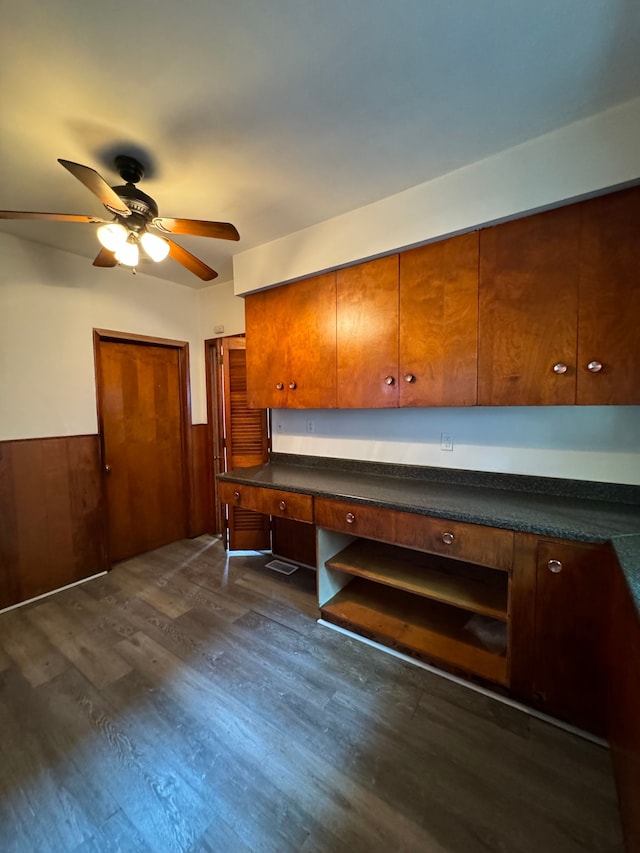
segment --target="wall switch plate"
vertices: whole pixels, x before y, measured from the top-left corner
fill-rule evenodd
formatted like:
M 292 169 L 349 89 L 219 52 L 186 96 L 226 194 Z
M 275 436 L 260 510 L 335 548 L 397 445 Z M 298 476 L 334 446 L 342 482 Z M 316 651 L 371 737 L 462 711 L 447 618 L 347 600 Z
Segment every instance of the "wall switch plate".
M 451 434 L 443 433 L 441 435 L 441 450 L 446 451 L 453 451 L 453 439 Z

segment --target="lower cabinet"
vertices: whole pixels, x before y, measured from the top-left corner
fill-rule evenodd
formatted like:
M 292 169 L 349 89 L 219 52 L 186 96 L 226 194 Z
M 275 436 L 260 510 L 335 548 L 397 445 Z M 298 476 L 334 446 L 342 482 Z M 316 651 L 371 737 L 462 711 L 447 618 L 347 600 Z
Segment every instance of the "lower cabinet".
M 592 546 L 549 540 L 538 540 L 536 552 L 536 584 L 533 674 L 533 703 L 549 714 L 600 735 L 605 734 L 607 641 L 610 622 L 610 603 L 616 569 L 609 548 L 602 546 Z
M 488 552 L 485 538 L 490 528 L 456 522 L 456 533 L 445 529 L 449 523 L 442 520 L 413 515 L 413 537 L 422 526 L 425 541 L 434 543 L 418 550 L 383 541 L 395 529 L 402 529 L 403 513 L 321 500 L 315 516 L 318 528 L 318 587 L 321 618 L 423 660 L 505 686 L 509 684 L 509 617 L 510 574 L 508 566 L 483 565 L 468 559 L 458 559 L 447 551 L 459 539 L 466 543 L 466 550 L 471 553 L 476 535 L 481 544 L 477 548 L 479 554 Z M 353 524 L 368 531 L 366 536 L 352 535 Z M 441 539 L 433 538 L 433 525 L 444 527 Z M 377 536 L 367 515 L 375 513 L 378 523 Z M 496 531 L 499 540 L 504 536 L 513 540 L 513 534 L 507 531 Z M 329 521 L 334 530 L 322 527 Z

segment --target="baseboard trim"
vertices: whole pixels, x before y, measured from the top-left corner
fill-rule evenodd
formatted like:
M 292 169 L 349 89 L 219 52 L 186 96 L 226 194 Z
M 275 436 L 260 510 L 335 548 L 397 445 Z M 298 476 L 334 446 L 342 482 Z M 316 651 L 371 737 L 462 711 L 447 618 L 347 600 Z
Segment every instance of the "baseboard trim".
M 571 725 L 527 706 L 515 700 L 495 692 L 489 689 L 454 675 L 368 638 L 323 619 L 319 618 L 316 623 L 343 634 L 392 656 L 481 694 L 520 711 L 526 714 L 605 748 L 610 749 L 607 741 L 591 733 Z
M 0 614 L 22 607 L 51 596 L 66 590 L 103 576 L 108 573 L 104 571 L 88 577 L 58 588 L 18 603 L 9 606 L 0 610 Z

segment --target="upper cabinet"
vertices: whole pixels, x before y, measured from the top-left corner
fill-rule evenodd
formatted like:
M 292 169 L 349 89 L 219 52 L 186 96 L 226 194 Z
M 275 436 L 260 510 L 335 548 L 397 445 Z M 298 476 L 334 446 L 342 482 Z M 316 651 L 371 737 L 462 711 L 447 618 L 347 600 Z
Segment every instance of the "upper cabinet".
M 637 334 L 637 319 L 640 314 L 640 268 L 636 259 L 640 217 L 640 187 L 481 230 L 480 254 L 478 404 L 483 405 L 567 405 L 640 404 L 640 339 Z
M 336 404 L 336 273 L 332 272 L 250 295 L 245 298 L 247 341 L 247 385 L 249 406 L 263 408 L 334 408 Z
M 337 274 L 337 380 L 339 408 L 375 408 L 394 407 L 398 405 L 398 254 L 339 270 Z
M 624 404 L 640 404 L 640 336 L 637 331 L 640 317 L 640 186 L 632 189 L 600 197 L 581 204 L 582 214 L 582 233 L 580 257 L 580 292 L 578 330 L 577 402 L 585 405 Z
M 337 298 L 338 408 L 476 405 L 477 386 L 478 236 L 475 232 L 338 271 Z
M 478 404 L 485 406 L 546 405 L 567 405 L 575 402 L 576 374 L 576 342 L 578 291 L 578 257 L 580 242 L 580 214 L 574 205 L 510 222 L 480 231 L 479 357 L 478 366 Z
M 575 405 L 640 404 L 640 336 L 636 331 L 640 308 L 640 265 L 637 259 L 640 216 L 640 186 L 491 227 L 247 296 L 246 300 L 248 399 L 251 407 L 348 408 Z
M 402 253 L 400 257 L 399 364 L 400 406 L 443 406 L 458 407 L 475 405 L 477 400 L 478 284 L 478 232 L 473 232 Z

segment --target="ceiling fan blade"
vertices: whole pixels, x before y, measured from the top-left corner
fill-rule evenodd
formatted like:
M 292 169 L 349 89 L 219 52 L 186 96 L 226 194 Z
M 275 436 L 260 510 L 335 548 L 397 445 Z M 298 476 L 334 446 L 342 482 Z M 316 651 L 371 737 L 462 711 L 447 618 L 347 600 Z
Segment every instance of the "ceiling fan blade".
M 38 212 L 14 211 L 0 211 L 0 219 L 27 220 L 27 219 L 69 222 L 94 223 L 94 224 L 103 223 L 107 221 L 101 218 L 92 216 L 69 214 Z
M 230 223 L 162 217 L 158 217 L 153 220 L 152 224 L 164 233 L 199 236 L 237 241 L 241 238 L 236 228 Z
M 179 263 L 204 281 L 209 281 L 217 277 L 218 273 L 185 249 L 171 240 L 165 238 L 170 246 L 169 254 L 171 258 Z
M 93 265 L 97 267 L 115 267 L 118 263 L 113 252 L 103 247 L 94 260 Z
M 96 171 L 86 166 L 62 159 L 58 158 L 58 162 L 83 184 L 111 211 L 122 216 L 129 216 L 131 212 L 130 210 L 114 191 Z

